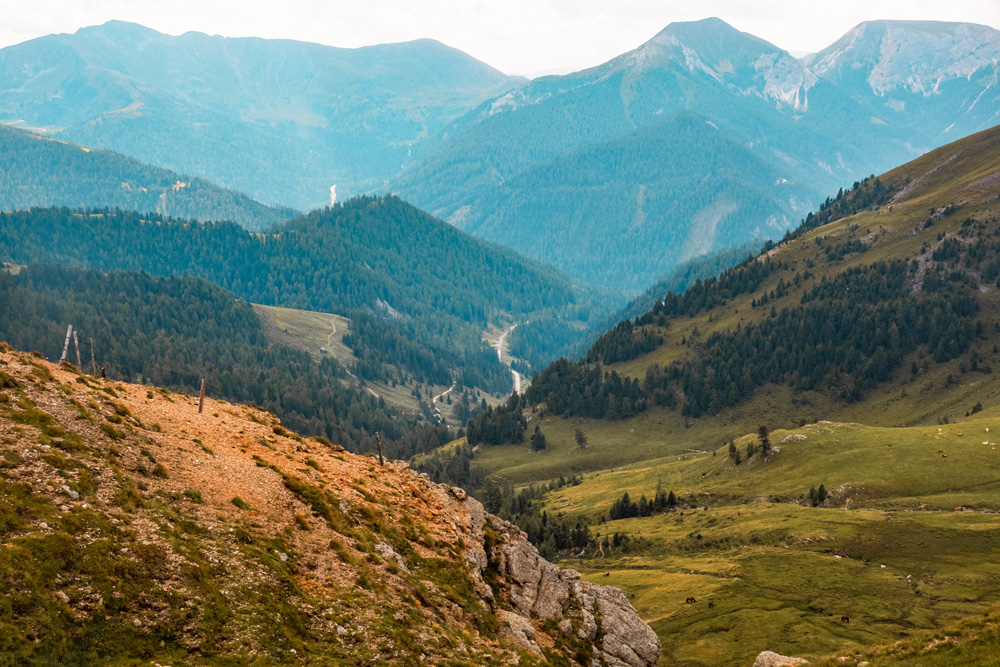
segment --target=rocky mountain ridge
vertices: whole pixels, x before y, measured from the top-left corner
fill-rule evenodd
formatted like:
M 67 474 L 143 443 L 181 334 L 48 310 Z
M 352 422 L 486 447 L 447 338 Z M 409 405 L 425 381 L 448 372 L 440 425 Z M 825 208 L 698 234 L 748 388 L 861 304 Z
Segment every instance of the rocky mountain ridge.
M 23 664 L 77 664 L 138 658 L 175 664 L 307 664 L 314 660 L 349 660 L 351 664 L 520 665 L 565 664 L 652 667 L 659 657 L 660 642 L 619 590 L 583 581 L 578 573 L 545 562 L 517 528 L 489 515 L 460 489 L 435 485 L 403 464 L 352 455 L 327 442 L 303 438 L 282 428 L 274 416 L 254 408 L 208 399 L 200 412 L 197 399 L 160 389 L 100 380 L 5 347 L 0 353 L 0 535 L 0 577 L 12 603 L 0 610 L 7 631 L 0 638 L 0 650 Z

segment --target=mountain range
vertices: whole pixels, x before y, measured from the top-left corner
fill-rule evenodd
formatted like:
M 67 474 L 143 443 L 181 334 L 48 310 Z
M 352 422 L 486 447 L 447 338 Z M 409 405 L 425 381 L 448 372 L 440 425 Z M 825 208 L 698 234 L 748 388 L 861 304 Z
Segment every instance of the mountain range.
M 883 170 L 960 136 L 995 124 L 1000 106 L 991 85 L 996 79 L 1000 31 L 964 24 L 934 24 L 941 45 L 924 48 L 924 24 L 901 23 L 858 26 L 868 40 L 843 41 L 803 63 L 771 43 L 738 31 L 717 18 L 671 25 L 645 44 L 598 67 L 566 76 L 537 79 L 490 101 L 456 121 L 431 157 L 400 175 L 398 190 L 414 203 L 478 235 L 500 241 L 587 280 L 628 289 L 643 289 L 683 261 L 729 246 L 778 237 L 821 202 L 825 194 L 869 174 Z M 903 81 L 935 73 L 941 83 L 914 93 L 907 87 L 886 101 L 888 88 L 858 83 L 854 62 L 868 63 L 873 72 L 890 71 Z M 549 243 L 539 243 L 537 229 Z M 967 108 L 982 93 L 977 105 Z
M 590 70 L 527 81 L 506 75 L 432 40 L 346 50 L 283 40 L 229 39 L 193 33 L 172 37 L 132 24 L 113 22 L 67 35 L 52 35 L 0 50 L 0 121 L 39 128 L 83 145 L 106 148 L 245 191 L 259 201 L 309 208 L 328 202 L 333 184 L 338 196 L 391 191 L 463 229 L 556 265 L 577 279 L 639 292 L 686 260 L 730 246 L 779 237 L 838 188 L 997 122 L 1000 105 L 996 90 L 1000 33 L 983 25 L 885 20 L 861 24 L 827 49 L 799 60 L 776 46 L 715 19 L 672 24 L 636 49 Z
M 0 50 L 0 122 L 45 129 L 59 137 L 88 146 L 106 148 L 176 171 L 193 174 L 245 192 L 262 201 L 312 208 L 329 202 L 330 186 L 340 186 L 340 197 L 380 188 L 405 163 L 424 137 L 436 135 L 442 126 L 479 102 L 520 82 L 432 39 L 355 49 L 342 49 L 288 40 L 232 39 L 191 32 L 174 38 L 132 23 L 113 21 L 68 35 L 51 35 Z

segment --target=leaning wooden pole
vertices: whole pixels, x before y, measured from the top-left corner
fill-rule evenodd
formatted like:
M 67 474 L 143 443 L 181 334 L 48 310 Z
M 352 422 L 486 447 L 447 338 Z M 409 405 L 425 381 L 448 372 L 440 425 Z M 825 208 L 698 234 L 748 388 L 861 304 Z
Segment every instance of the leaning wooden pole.
M 75 329 L 73 332 L 73 337 L 76 355 L 77 361 L 77 366 L 81 373 L 83 373 L 83 369 L 81 359 L 79 344 L 78 339 L 77 332 Z
M 73 326 L 70 324 L 68 327 L 64 347 L 60 359 L 60 363 L 66 360 L 67 355 L 70 341 L 73 331 Z
M 380 465 L 384 467 L 384 459 L 382 451 L 380 433 L 376 431 L 376 440 L 379 457 Z
M 198 413 L 201 414 L 203 410 L 205 395 L 205 382 L 204 377 L 201 381 L 201 385 L 199 403 Z
M 97 369 L 94 348 L 94 339 L 90 337 L 91 349 L 92 375 L 96 377 L 97 373 Z

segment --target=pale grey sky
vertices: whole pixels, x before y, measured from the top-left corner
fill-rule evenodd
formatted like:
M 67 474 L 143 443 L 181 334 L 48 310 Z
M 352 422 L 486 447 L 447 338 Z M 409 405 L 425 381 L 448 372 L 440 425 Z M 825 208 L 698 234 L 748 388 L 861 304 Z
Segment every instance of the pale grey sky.
M 352 47 L 430 37 L 464 51 L 510 74 L 576 70 L 595 65 L 640 45 L 670 23 L 716 16 L 743 30 L 793 52 L 811 52 L 825 47 L 861 21 L 879 19 L 914 19 L 976 22 L 1000 28 L 1000 0 L 797 0 L 493 0 L 280 0 L 32 0 L 0 0 L 0 48 L 54 32 L 68 32 L 114 19 L 132 21 L 171 35 L 192 30 L 221 35 L 295 39 L 345 47 Z

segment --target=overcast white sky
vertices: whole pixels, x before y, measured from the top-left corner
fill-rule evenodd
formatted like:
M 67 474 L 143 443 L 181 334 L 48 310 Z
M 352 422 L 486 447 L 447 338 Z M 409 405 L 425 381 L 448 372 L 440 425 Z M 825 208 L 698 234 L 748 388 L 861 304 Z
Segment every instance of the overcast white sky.
M 262 0 L 0 0 L 0 48 L 50 33 L 68 32 L 114 19 L 132 21 L 171 35 L 192 30 L 221 35 L 295 39 L 345 47 L 352 47 L 430 37 L 466 52 L 511 75 L 574 70 L 599 64 L 646 41 L 671 22 L 717 16 L 737 27 L 793 52 L 813 52 L 827 46 L 860 21 L 878 19 L 922 19 L 977 22 L 1000 29 L 1000 0 L 623 0 Z

